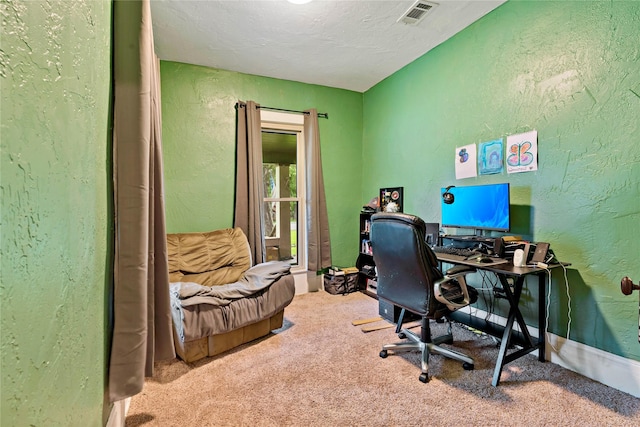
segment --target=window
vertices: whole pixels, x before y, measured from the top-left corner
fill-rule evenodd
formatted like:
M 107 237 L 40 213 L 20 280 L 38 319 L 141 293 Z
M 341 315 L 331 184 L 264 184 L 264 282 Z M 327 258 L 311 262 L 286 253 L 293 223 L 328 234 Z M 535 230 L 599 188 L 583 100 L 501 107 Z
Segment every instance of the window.
M 262 115 L 262 144 L 263 164 L 265 241 L 267 261 L 275 260 L 288 261 L 302 269 L 306 269 L 306 252 L 304 202 L 304 162 L 302 124 L 291 124 L 291 118 L 283 118 L 289 121 L 284 122 L 282 117 L 275 121 L 272 113 L 264 111 Z M 279 116 L 292 116 L 288 114 L 275 113 Z M 299 115 L 293 115 L 295 119 L 300 120 Z

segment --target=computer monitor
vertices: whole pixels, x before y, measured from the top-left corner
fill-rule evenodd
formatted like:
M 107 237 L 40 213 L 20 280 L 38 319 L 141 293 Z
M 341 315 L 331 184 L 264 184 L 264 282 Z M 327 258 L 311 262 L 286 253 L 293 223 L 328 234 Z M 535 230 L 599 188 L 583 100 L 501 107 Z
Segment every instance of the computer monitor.
M 447 203 L 441 196 L 441 222 L 443 227 L 450 227 L 507 232 L 510 230 L 510 195 L 508 183 L 467 186 L 458 186 L 441 189 L 441 195 L 447 192 L 453 195 L 453 203 Z

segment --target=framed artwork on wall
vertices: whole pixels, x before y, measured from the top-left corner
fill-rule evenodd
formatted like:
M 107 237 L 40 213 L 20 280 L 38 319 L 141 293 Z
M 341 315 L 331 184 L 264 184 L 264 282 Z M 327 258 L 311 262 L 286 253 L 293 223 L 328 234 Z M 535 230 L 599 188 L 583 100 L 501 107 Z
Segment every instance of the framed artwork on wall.
M 390 187 L 386 188 L 380 188 L 379 204 L 381 212 L 403 212 L 403 187 Z

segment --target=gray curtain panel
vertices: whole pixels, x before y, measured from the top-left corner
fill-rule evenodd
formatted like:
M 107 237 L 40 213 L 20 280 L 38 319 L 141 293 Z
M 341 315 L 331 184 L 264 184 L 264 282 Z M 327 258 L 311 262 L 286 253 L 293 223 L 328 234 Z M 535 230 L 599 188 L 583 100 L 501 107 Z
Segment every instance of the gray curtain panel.
M 109 366 L 109 397 L 112 402 L 135 395 L 142 390 L 145 376 L 152 376 L 154 361 L 175 358 L 169 299 L 169 287 L 163 193 L 159 75 L 159 63 L 154 53 L 150 6 L 148 0 L 136 2 L 120 0 L 114 2 L 114 97 L 113 165 L 115 217 L 115 239 L 113 313 L 114 325 Z
M 329 267 L 332 263 L 328 219 L 321 158 L 320 142 L 317 109 L 306 110 L 304 118 L 304 132 L 307 181 L 306 188 L 307 227 L 308 249 L 308 270 L 312 272 Z
M 264 199 L 261 121 L 259 105 L 252 101 L 243 102 L 237 101 L 237 124 L 236 180 L 234 226 L 241 228 L 247 237 L 250 245 L 253 265 L 264 262 L 266 250 L 264 236 Z

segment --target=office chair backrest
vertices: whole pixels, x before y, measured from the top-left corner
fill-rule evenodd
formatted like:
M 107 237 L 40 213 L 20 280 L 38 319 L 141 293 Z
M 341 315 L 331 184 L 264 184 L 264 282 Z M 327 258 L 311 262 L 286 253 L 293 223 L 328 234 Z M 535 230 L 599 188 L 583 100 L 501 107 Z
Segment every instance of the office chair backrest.
M 438 262 L 435 255 L 425 242 L 425 222 L 417 216 L 401 213 L 375 213 L 371 219 L 371 241 L 374 260 L 378 274 L 377 293 L 378 297 L 418 314 L 437 317 L 447 310 L 433 296 L 433 285 L 436 280 L 442 278 L 442 274 L 438 267 Z

